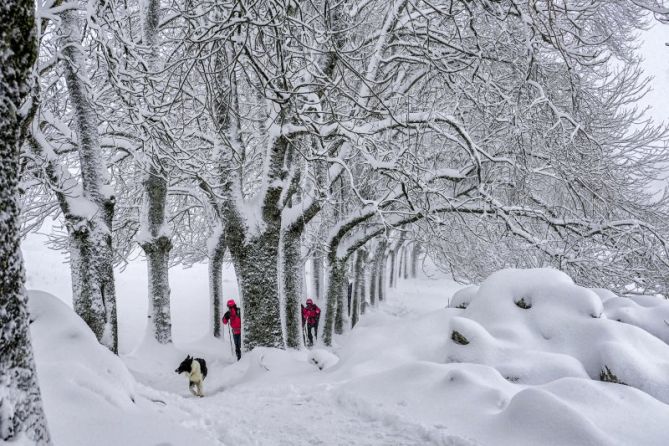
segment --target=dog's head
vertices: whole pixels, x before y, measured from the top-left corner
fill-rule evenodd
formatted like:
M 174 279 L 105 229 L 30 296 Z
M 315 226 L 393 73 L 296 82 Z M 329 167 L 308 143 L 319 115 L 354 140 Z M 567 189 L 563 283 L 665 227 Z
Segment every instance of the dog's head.
M 190 373 L 191 369 L 191 364 L 193 360 L 193 359 L 189 354 L 181 363 L 177 369 L 176 368 L 175 373 Z

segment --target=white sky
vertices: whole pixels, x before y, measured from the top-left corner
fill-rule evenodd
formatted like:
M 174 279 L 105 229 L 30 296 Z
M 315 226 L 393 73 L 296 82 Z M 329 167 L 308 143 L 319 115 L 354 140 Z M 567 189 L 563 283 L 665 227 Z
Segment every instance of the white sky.
M 652 107 L 650 113 L 656 122 L 665 121 L 669 122 L 669 47 L 664 44 L 669 42 L 669 25 L 656 24 L 653 28 L 646 32 L 642 36 L 644 42 L 641 48 L 641 52 L 645 59 L 642 66 L 646 74 L 653 77 L 651 84 L 652 90 L 644 99 L 643 103 Z

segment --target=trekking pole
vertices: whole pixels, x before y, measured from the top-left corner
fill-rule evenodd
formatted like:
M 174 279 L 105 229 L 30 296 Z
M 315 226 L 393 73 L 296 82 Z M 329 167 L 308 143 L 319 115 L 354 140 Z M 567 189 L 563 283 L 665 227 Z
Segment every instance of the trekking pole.
M 231 356 L 235 357 L 235 353 L 234 353 L 232 336 L 231 329 L 230 325 L 228 324 L 229 339 L 230 343 L 231 352 Z

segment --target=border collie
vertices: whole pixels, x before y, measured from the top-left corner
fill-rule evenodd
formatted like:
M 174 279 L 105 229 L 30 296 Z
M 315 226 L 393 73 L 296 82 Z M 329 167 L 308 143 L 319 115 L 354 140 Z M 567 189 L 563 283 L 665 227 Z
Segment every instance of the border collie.
M 185 358 L 174 372 L 179 374 L 186 373 L 189 380 L 189 389 L 192 394 L 196 396 L 203 397 L 203 382 L 207 375 L 207 370 L 206 361 L 201 358 L 194 358 L 189 355 Z

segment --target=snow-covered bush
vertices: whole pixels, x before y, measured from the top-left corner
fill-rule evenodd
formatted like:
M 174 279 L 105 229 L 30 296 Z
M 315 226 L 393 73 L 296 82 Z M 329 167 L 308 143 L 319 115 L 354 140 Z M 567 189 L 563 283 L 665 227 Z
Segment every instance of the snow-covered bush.
M 484 281 L 466 309 L 450 321 L 449 334 L 454 340 L 447 345 L 446 362 L 469 362 L 492 366 L 510 381 L 528 384 L 544 384 L 560 378 L 573 377 L 624 383 L 637 388 L 664 402 L 669 404 L 669 346 L 649 332 L 631 324 L 648 326 L 660 332 L 663 318 L 654 308 L 669 309 L 660 301 L 646 308 L 628 299 L 609 298 L 604 305 L 599 295 L 592 290 L 578 286 L 564 273 L 547 269 L 505 270 L 493 274 Z M 629 324 L 610 319 L 606 315 L 628 319 Z M 651 318 L 650 311 L 656 311 Z
M 478 290 L 479 286 L 471 286 L 460 289 L 456 292 L 452 297 L 449 302 L 449 308 L 457 308 L 464 309 L 468 306 L 472 299 L 476 294 Z

